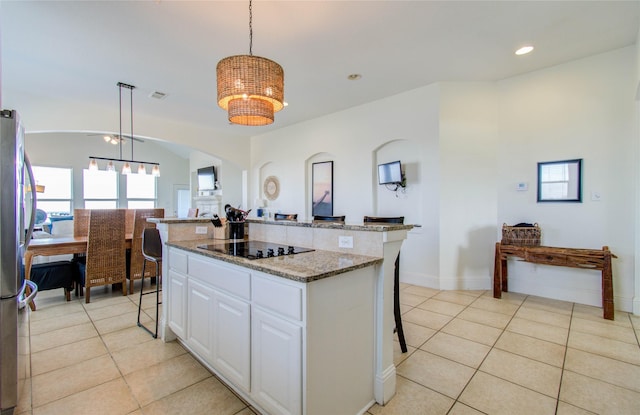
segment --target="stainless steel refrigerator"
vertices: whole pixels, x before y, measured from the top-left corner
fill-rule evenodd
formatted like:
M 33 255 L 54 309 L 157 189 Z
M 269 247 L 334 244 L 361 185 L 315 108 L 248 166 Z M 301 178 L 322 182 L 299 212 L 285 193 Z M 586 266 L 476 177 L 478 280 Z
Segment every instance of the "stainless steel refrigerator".
M 12 415 L 27 381 L 30 382 L 29 302 L 33 300 L 37 292 L 37 286 L 24 278 L 22 270 L 23 256 L 31 236 L 35 219 L 35 184 L 29 162 L 24 150 L 24 131 L 17 111 L 1 110 L 0 116 L 0 309 L 0 415 Z M 25 200 L 31 200 L 29 206 L 25 206 Z

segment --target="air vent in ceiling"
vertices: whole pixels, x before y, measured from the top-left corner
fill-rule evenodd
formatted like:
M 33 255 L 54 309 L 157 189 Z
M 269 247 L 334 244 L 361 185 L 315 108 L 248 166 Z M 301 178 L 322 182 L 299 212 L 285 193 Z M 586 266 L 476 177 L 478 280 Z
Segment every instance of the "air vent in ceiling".
M 168 94 L 161 92 L 157 91 L 153 91 L 149 96 L 149 97 L 157 99 L 164 99 L 167 95 Z

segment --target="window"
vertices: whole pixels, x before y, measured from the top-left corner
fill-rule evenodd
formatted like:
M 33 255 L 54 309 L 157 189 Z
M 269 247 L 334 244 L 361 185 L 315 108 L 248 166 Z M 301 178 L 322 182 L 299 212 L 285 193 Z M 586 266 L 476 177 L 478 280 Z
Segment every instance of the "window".
M 569 160 L 538 163 L 538 202 L 581 202 L 581 169 L 582 159 Z
M 48 214 L 55 213 L 71 213 L 72 209 L 72 168 L 66 168 L 33 166 L 32 168 L 36 184 L 44 186 L 44 193 L 37 193 L 37 208 L 43 210 Z
M 83 172 L 83 185 L 84 207 L 88 209 L 113 209 L 117 208 L 118 196 L 118 173 L 109 171 L 92 171 L 85 169 Z
M 156 201 L 156 177 L 151 175 L 131 174 L 126 175 L 126 183 L 127 189 L 126 193 L 127 199 L 127 207 L 131 209 L 140 208 L 154 208 Z

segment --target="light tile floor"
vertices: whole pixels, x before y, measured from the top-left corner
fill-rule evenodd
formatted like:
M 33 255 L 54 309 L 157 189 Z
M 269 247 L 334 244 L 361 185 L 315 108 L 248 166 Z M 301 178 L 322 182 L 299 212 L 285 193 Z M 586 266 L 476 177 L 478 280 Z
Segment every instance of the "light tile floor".
M 601 308 L 513 293 L 504 293 L 501 300 L 493 299 L 490 291 L 443 291 L 402 284 L 401 297 L 404 329 L 409 351 L 403 355 L 396 340 L 394 356 L 397 367 L 397 395 L 385 406 L 373 405 L 367 415 L 416 414 L 640 414 L 640 317 L 616 311 L 615 321 L 603 320 Z M 33 374 L 31 392 L 26 394 L 17 411 L 22 414 L 231 414 L 250 415 L 257 413 L 201 365 L 176 342 L 163 343 L 136 326 L 138 295 L 124 296 L 109 289 L 93 289 L 91 303 L 87 305 L 80 298 L 65 303 L 61 289 L 39 293 L 36 312 L 32 313 L 31 333 Z M 153 314 L 153 296 L 144 296 L 145 323 Z

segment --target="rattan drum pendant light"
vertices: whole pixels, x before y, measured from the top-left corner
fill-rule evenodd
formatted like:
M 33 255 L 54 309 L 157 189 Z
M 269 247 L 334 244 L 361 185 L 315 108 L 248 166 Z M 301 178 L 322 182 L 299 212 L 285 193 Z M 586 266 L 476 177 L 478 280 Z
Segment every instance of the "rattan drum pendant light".
M 225 58 L 219 61 L 217 65 L 217 97 L 219 106 L 228 111 L 228 119 L 231 123 L 252 126 L 259 126 L 271 124 L 274 120 L 274 113 L 281 110 L 284 105 L 284 71 L 278 63 L 263 57 L 253 56 L 252 51 L 252 2 L 249 1 L 249 55 L 238 55 Z

